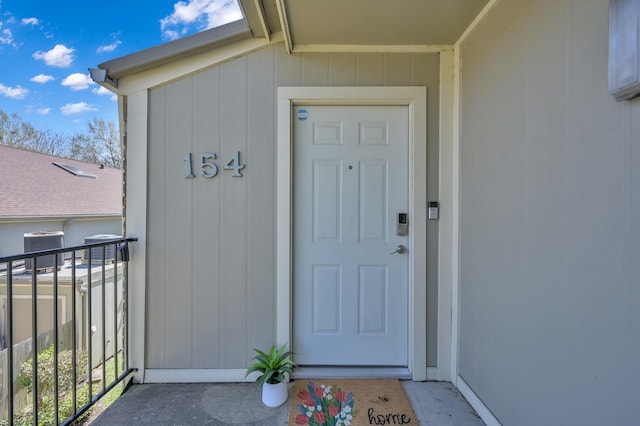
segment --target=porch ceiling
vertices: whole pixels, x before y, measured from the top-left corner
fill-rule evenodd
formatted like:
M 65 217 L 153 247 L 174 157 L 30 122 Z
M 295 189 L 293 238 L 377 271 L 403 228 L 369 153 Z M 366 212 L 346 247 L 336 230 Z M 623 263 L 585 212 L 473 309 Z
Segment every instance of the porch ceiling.
M 256 40 L 270 40 L 272 36 L 283 33 L 288 51 L 339 50 L 403 50 L 407 47 L 453 45 L 490 0 L 238 0 L 246 18 L 193 35 L 99 64 L 99 69 L 108 70 L 108 78 L 117 79 L 165 64 L 174 60 L 191 56 L 252 38 Z M 104 82 L 98 82 L 111 90 L 115 88 Z
M 260 0 L 265 18 L 272 33 L 283 29 L 286 37 L 290 39 L 292 50 L 311 45 L 378 45 L 382 46 L 431 45 L 452 45 L 488 2 L 488 0 L 323 0 Z M 276 12 L 279 7 L 280 15 Z

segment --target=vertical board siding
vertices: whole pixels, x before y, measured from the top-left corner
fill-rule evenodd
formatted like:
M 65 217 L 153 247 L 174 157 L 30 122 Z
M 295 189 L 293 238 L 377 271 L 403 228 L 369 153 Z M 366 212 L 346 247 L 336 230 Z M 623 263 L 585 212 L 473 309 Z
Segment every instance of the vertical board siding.
M 363 53 L 356 54 L 356 72 L 357 84 L 362 86 L 373 85 L 381 85 L 384 80 L 384 54 L 378 53 L 367 54 Z
M 220 328 L 215 326 L 221 313 L 220 296 L 220 287 L 212 284 L 220 281 L 221 252 L 224 248 L 219 237 L 221 218 L 219 203 L 221 196 L 220 186 L 209 179 L 197 177 L 185 183 L 193 187 L 192 211 L 193 219 L 192 247 L 199 250 L 206 255 L 193 256 L 193 307 L 189 312 L 192 319 L 193 328 L 191 334 L 192 368 L 207 368 L 211 365 L 220 365 L 220 350 L 212 350 L 211 343 L 220 340 Z M 193 139 L 190 145 L 185 144 L 184 155 L 191 151 L 194 161 L 197 155 L 206 152 L 221 153 L 220 124 L 221 120 L 220 85 L 220 71 L 216 69 L 193 76 L 193 86 L 192 101 Z M 182 177 L 175 180 L 186 180 Z
M 193 250 L 191 242 L 193 233 L 192 209 L 193 191 L 189 181 L 183 178 L 184 166 L 182 160 L 185 151 L 190 148 L 193 133 L 192 120 L 174 120 L 173 117 L 180 117 L 184 110 L 191 109 L 192 80 L 184 80 L 167 87 L 166 94 L 167 98 L 165 121 L 173 124 L 166 128 L 166 138 L 163 179 L 167 190 L 172 195 L 166 200 L 166 221 L 164 231 L 168 243 L 165 249 L 165 279 L 168 284 L 165 289 L 165 312 L 191 312 L 193 281 L 192 268 Z M 191 315 L 167 315 L 164 319 L 165 335 L 170 338 L 166 346 L 166 359 L 175 368 L 185 368 L 191 365 L 191 335 L 192 319 Z
M 146 294 L 147 312 L 146 322 L 149 326 L 148 331 L 145 335 L 146 355 L 148 365 L 165 365 L 165 348 L 168 344 L 165 340 L 164 321 L 167 312 L 165 303 L 166 297 L 165 289 L 167 285 L 166 274 L 166 268 L 172 265 L 167 261 L 166 254 L 167 239 L 166 234 L 166 221 L 167 197 L 171 196 L 166 190 L 164 169 L 166 140 L 165 133 L 166 111 L 166 87 L 149 92 L 149 105 L 153 105 L 148 114 L 149 125 L 148 160 L 148 170 L 149 176 L 147 189 L 149 201 L 149 213 L 153 210 L 154 214 L 147 214 L 148 241 L 147 250 L 147 277 L 149 290 Z M 134 195 L 128 194 L 129 198 Z
M 430 197 L 437 200 L 439 54 L 384 54 L 310 53 L 287 55 L 282 45 L 275 45 L 151 90 L 149 100 L 149 170 L 147 326 L 147 368 L 242 369 L 249 365 L 253 347 L 266 348 L 275 341 L 276 255 L 276 110 L 278 86 L 419 85 L 429 87 L 428 109 L 429 179 Z M 437 258 L 429 261 L 429 302 L 428 366 L 437 364 Z M 215 152 L 219 175 L 210 179 L 200 177 L 199 156 L 204 152 Z M 223 167 L 236 151 L 240 151 L 243 177 L 232 177 Z M 183 159 L 191 151 L 195 178 L 186 180 Z M 437 243 L 437 228 L 430 228 L 428 238 L 434 248 Z
M 640 414 L 640 400 L 638 396 L 640 343 L 637 325 L 640 321 L 640 311 L 632 306 L 640 297 L 638 254 L 640 250 L 640 229 L 635 219 L 640 212 L 640 100 L 616 103 L 607 91 L 608 2 L 594 0 L 525 2 L 514 0 L 502 0 L 462 45 L 461 148 L 461 221 L 459 374 L 502 424 L 535 425 L 566 425 L 635 424 Z
M 222 168 L 237 150 L 246 155 L 247 149 L 247 59 L 244 57 L 227 64 L 220 69 L 221 81 L 220 136 L 221 144 L 218 161 L 219 174 L 212 183 L 220 185 L 219 209 L 221 214 L 219 231 L 220 247 L 220 301 L 221 299 L 219 322 L 221 342 L 234 342 L 220 346 L 220 368 L 237 368 L 239 359 L 247 358 L 247 298 L 249 297 L 247 285 L 247 258 L 246 253 L 248 241 L 247 228 L 248 211 L 247 202 L 247 185 L 250 180 L 248 172 L 243 173 L 245 177 L 233 177 L 231 172 Z
M 349 53 L 335 53 L 330 56 L 330 83 L 334 85 L 341 84 L 347 86 L 354 86 L 358 83 L 356 77 L 357 73 L 356 63 L 357 56 Z
M 272 114 L 265 114 L 271 105 L 275 111 L 275 100 L 273 96 L 273 83 L 275 76 L 274 51 L 265 49 L 247 57 L 248 76 L 246 85 L 252 98 L 247 107 L 247 140 L 250 146 L 243 161 L 248 165 L 245 170 L 248 181 L 247 208 L 250 219 L 247 225 L 248 238 L 247 245 L 247 284 L 250 291 L 250 296 L 247 301 L 247 335 L 248 349 L 256 348 L 267 348 L 274 343 L 274 325 L 276 320 L 275 303 L 276 298 L 275 269 L 276 256 L 274 250 L 276 238 L 273 212 L 267 212 L 268 207 L 274 209 L 276 196 L 275 185 L 276 172 L 273 167 L 276 162 L 274 146 L 276 131 L 276 124 Z M 265 177 L 266 181 L 260 179 L 248 179 L 253 176 Z

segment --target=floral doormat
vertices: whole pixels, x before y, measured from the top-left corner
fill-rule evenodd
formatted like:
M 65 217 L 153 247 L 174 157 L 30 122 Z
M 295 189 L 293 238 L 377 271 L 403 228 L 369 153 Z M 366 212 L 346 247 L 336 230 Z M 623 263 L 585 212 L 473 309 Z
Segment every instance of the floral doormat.
M 292 393 L 292 401 L 289 416 L 289 425 L 335 426 L 344 425 L 418 425 L 418 421 L 404 390 L 398 379 L 296 379 Z

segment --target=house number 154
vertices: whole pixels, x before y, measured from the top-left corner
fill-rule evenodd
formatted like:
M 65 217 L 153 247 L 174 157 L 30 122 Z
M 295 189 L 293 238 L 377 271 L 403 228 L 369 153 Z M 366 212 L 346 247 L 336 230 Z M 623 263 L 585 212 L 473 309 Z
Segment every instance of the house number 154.
M 212 160 L 217 160 L 217 155 L 214 153 L 202 153 L 200 156 L 200 160 L 195 167 L 200 167 L 201 175 L 206 178 L 214 178 L 218 173 L 218 166 Z M 245 165 L 240 163 L 240 154 L 238 150 L 227 163 L 223 166 L 223 170 L 233 170 L 232 177 L 243 177 L 241 170 L 245 168 Z M 197 177 L 193 173 L 192 153 L 188 153 L 184 158 L 185 166 L 185 178 L 193 178 Z

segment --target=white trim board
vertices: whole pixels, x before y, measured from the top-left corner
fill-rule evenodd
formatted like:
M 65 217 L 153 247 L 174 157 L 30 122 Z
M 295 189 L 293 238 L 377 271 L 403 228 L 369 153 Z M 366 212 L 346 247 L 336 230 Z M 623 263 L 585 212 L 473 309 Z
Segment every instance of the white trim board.
M 282 40 L 280 33 L 271 36 L 270 40 L 264 39 L 250 39 L 239 41 L 235 43 L 191 56 L 173 61 L 120 79 L 117 93 L 123 97 L 140 91 L 166 84 L 197 72 L 245 55 L 270 45 L 278 43 Z
M 457 385 L 456 386 L 457 388 L 473 408 L 487 426 L 500 426 L 501 424 L 466 382 L 459 375 L 456 381 Z
M 258 373 L 245 377 L 246 369 L 148 369 L 144 371 L 145 383 L 226 383 L 251 382 L 255 382 Z
M 454 45 L 452 63 L 453 80 L 449 83 L 452 87 L 452 108 L 446 113 L 451 114 L 450 120 L 451 124 L 451 181 L 452 199 L 451 212 L 453 219 L 451 227 L 451 263 L 450 267 L 451 277 L 451 332 L 452 336 L 451 341 L 450 363 L 451 369 L 450 376 L 453 384 L 458 388 L 459 334 L 459 321 L 460 315 L 459 308 L 460 296 L 459 292 L 460 284 L 460 181 L 460 147 L 461 137 L 460 133 L 461 121 L 461 102 L 462 90 L 461 86 L 462 66 L 462 44 L 498 4 L 500 0 L 490 0 L 466 29 Z
M 410 182 L 409 211 L 413 226 L 410 231 L 411 256 L 409 261 L 410 303 L 409 369 L 414 381 L 427 380 L 426 350 L 426 263 L 421 259 L 426 259 L 426 198 L 427 110 L 426 106 L 427 92 L 426 87 L 279 87 L 278 91 L 277 112 L 277 231 L 277 251 L 276 337 L 279 345 L 288 344 L 291 348 L 292 332 L 292 166 L 291 128 L 293 106 L 300 103 L 325 105 L 406 105 L 409 109 L 410 164 L 409 168 Z
M 407 368 L 395 367 L 388 367 L 384 368 L 376 367 L 301 367 L 295 370 L 295 376 L 297 379 L 312 378 L 319 378 L 317 377 L 338 379 L 339 378 L 351 378 L 355 377 L 360 378 L 364 377 L 369 378 L 387 378 L 412 379 L 412 374 Z
M 308 45 L 295 45 L 292 50 L 292 53 L 321 52 L 326 52 L 333 53 L 337 52 L 360 53 L 439 53 L 445 51 L 453 51 L 453 45 L 354 45 L 332 44 L 310 44 Z
M 137 243 L 129 245 L 131 252 L 131 259 L 128 263 L 128 283 L 135 284 L 127 286 L 129 311 L 128 315 L 128 331 L 129 365 L 139 369 L 134 377 L 134 382 L 144 382 L 146 329 L 146 246 L 147 212 L 147 187 L 148 99 L 148 91 L 144 90 L 126 97 L 120 104 L 126 101 L 126 112 L 121 114 L 127 118 L 121 122 L 121 127 L 125 141 L 126 164 L 136 164 L 136 167 L 128 168 L 125 175 L 126 184 L 125 236 L 133 236 L 138 238 Z
M 438 195 L 441 208 L 441 214 L 438 221 L 438 332 L 437 369 L 431 373 L 428 369 L 428 378 L 434 380 L 443 380 L 452 381 L 453 377 L 452 357 L 453 341 L 452 326 L 453 310 L 452 301 L 453 281 L 454 274 L 452 270 L 455 251 L 457 247 L 454 236 L 455 222 L 455 211 L 457 204 L 455 196 L 455 178 L 456 163 L 453 140 L 454 73 L 453 66 L 453 52 L 440 52 L 439 142 L 439 166 Z

